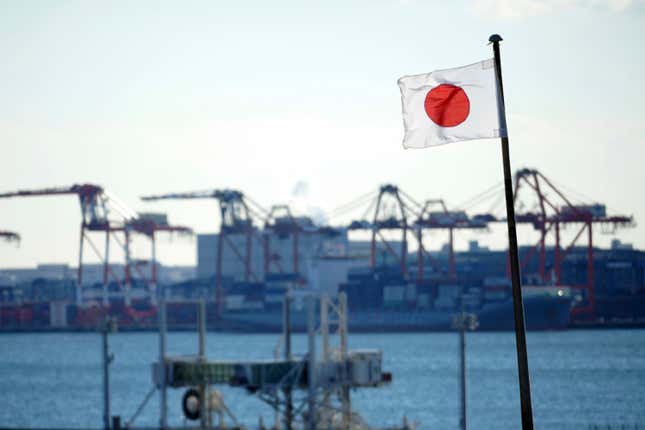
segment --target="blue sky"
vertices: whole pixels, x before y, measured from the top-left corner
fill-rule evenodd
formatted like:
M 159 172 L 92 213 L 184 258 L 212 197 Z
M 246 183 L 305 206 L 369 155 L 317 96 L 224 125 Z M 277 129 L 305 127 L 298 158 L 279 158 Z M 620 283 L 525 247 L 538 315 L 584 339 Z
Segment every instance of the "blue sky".
M 454 206 L 502 179 L 499 143 L 493 140 L 460 143 L 432 150 L 403 150 L 398 76 L 471 63 L 492 56 L 486 40 L 492 32 L 503 35 L 502 55 L 513 167 L 535 167 L 581 194 L 607 204 L 612 212 L 633 214 L 638 222 L 645 220 L 641 186 L 645 181 L 645 128 L 643 124 L 645 3 L 625 0 L 479 0 L 450 2 L 412 0 L 368 2 L 157 2 L 13 1 L 0 5 L 0 50 L 5 58 L 0 73 L 0 138 L 2 149 L 1 190 L 92 182 L 101 184 L 137 210 L 167 210 L 172 222 L 190 225 L 200 232 L 214 231 L 218 224 L 214 202 L 148 204 L 138 201 L 139 195 L 171 191 L 228 187 L 240 188 L 264 205 L 292 201 L 297 182 L 308 183 L 308 194 L 295 203 L 304 211 L 311 207 L 329 210 L 387 182 L 396 183 L 419 200 L 441 196 Z M 0 245 L 0 267 L 29 266 L 41 262 L 73 262 L 76 258 L 80 214 L 74 197 L 0 200 L 0 229 L 16 230 L 24 237 L 20 248 Z M 178 240 L 160 243 L 160 259 L 167 264 L 194 264 L 195 242 Z M 460 247 L 471 237 L 496 248 L 506 244 L 503 228 L 489 234 L 459 237 Z M 619 239 L 645 248 L 645 228 L 639 226 L 618 234 Z M 519 237 L 529 244 L 536 239 L 528 227 Z M 598 234 L 595 242 L 605 247 L 611 238 Z M 445 239 L 437 234 L 435 248 Z

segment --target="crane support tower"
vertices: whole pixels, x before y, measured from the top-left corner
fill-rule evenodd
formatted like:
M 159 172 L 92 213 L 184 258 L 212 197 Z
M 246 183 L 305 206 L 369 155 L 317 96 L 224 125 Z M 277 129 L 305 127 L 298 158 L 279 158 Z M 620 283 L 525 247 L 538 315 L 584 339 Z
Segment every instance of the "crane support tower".
M 370 251 L 370 266 L 374 268 L 377 264 L 377 244 L 381 243 L 388 254 L 394 258 L 398 265 L 403 276 L 407 279 L 407 261 L 408 237 L 410 209 L 403 199 L 403 192 L 394 184 L 385 184 L 380 187 L 375 199 L 370 202 L 366 212 L 375 208 L 370 222 L 364 219 L 352 221 L 348 226 L 348 230 L 367 230 L 371 232 Z M 401 247 L 398 253 L 383 233 L 387 231 L 400 231 Z
M 292 248 L 292 256 L 290 266 L 290 272 L 296 275 L 298 278 L 297 282 L 301 284 L 305 282 L 302 272 L 302 265 L 299 257 L 300 253 L 300 238 L 304 235 L 319 232 L 326 232 L 333 235 L 333 231 L 327 227 L 321 227 L 315 226 L 309 218 L 299 218 L 294 216 L 288 205 L 272 205 L 265 220 L 263 234 L 265 254 L 264 266 L 265 268 L 265 275 L 270 273 L 272 264 L 277 268 L 280 273 L 288 272 L 287 268 L 282 264 L 282 256 L 274 252 L 271 245 L 271 237 L 277 237 L 291 240 Z
M 418 244 L 417 255 L 417 279 L 422 282 L 424 278 L 424 268 L 423 270 L 424 259 L 429 259 L 434 264 L 430 256 L 426 251 L 423 244 L 423 234 L 424 230 L 448 230 L 448 250 L 449 254 L 448 273 L 449 279 L 454 280 L 455 276 L 454 230 L 464 229 L 477 230 L 487 230 L 489 222 L 495 219 L 491 214 L 482 214 L 471 217 L 467 215 L 465 211 L 448 210 L 448 209 L 443 199 L 431 199 L 425 201 L 414 225 Z M 434 209 L 438 206 L 439 210 Z
M 283 334 L 275 351 L 277 357 L 267 360 L 210 360 L 205 355 L 205 332 L 204 302 L 200 304 L 199 354 L 193 357 L 183 356 L 171 357 L 166 354 L 165 321 L 161 318 L 159 327 L 160 353 L 159 361 L 153 364 L 153 390 L 159 390 L 162 400 L 160 406 L 160 428 L 168 428 L 166 394 L 167 389 L 187 389 L 184 395 L 184 413 L 187 419 L 198 421 L 201 429 L 224 429 L 223 411 L 237 424 L 237 419 L 225 404 L 220 393 L 214 390 L 217 385 L 241 388 L 265 403 L 275 411 L 276 420 L 274 428 L 314 430 L 320 428 L 347 430 L 354 428 L 370 428 L 360 416 L 352 410 L 350 390 L 376 388 L 392 383 L 392 374 L 384 371 L 381 351 L 368 349 L 352 350 L 348 349 L 347 312 L 347 300 L 343 292 L 335 299 L 307 288 L 286 293 L 283 320 L 285 324 Z M 299 355 L 291 353 L 291 329 L 289 321 L 290 304 L 295 298 L 304 301 L 307 309 L 307 350 Z M 128 423 L 129 428 L 147 402 L 149 395 Z M 211 419 L 214 412 L 220 415 L 219 425 Z M 410 428 L 404 419 L 403 427 L 389 427 L 402 430 Z M 164 301 L 159 315 L 164 316 Z M 210 401 L 215 393 L 218 402 Z M 267 428 L 262 423 L 259 428 Z

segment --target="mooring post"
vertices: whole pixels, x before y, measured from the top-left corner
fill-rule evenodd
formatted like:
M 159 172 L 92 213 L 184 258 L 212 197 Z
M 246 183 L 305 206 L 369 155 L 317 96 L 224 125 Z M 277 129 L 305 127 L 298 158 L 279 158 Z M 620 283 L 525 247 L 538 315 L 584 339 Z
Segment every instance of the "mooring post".
M 119 416 L 113 416 L 112 419 L 112 430 L 121 430 L 121 417 Z
M 321 293 L 319 302 L 320 308 L 320 316 L 319 329 L 321 337 L 322 349 L 321 358 L 325 366 L 331 358 L 330 338 L 329 319 L 330 298 L 325 293 Z M 331 392 L 328 390 L 324 390 L 324 392 L 321 404 L 321 408 L 327 411 L 331 410 Z M 331 427 L 331 419 L 327 419 L 325 423 L 321 424 Z
M 159 330 L 159 351 L 160 393 L 160 420 L 159 422 L 161 430 L 167 429 L 167 403 L 166 370 L 166 305 L 163 285 L 157 290 L 159 295 L 158 308 Z
M 284 358 L 290 361 L 292 357 L 291 356 L 291 320 L 290 316 L 291 310 L 291 292 L 289 288 L 285 293 L 283 305 L 283 333 L 285 345 L 284 348 Z M 292 387 L 292 380 L 288 380 L 284 388 L 285 402 L 285 425 L 287 430 L 292 430 L 293 420 L 293 410 Z
M 467 430 L 467 389 L 466 366 L 466 346 L 465 342 L 466 332 L 466 315 L 464 312 L 462 303 L 461 322 L 461 326 L 459 330 L 460 356 L 460 407 L 461 411 L 460 422 L 460 428 L 463 430 Z
M 199 341 L 198 354 L 200 362 L 205 362 L 205 344 L 206 330 L 205 303 L 203 299 L 200 299 L 198 305 L 198 317 Z M 202 429 L 206 428 L 208 425 L 208 413 L 207 402 L 208 402 L 207 395 L 208 397 L 206 382 L 205 380 L 199 385 L 200 399 L 199 405 L 200 411 L 200 425 Z
M 308 417 L 307 428 L 310 430 L 315 430 L 317 421 L 316 400 L 316 390 L 317 386 L 316 373 L 316 339 L 315 316 L 315 310 L 316 302 L 313 292 L 310 291 L 306 297 L 307 303 L 307 321 L 308 343 L 308 366 L 307 370 L 308 380 Z
M 117 322 L 110 317 L 107 317 L 103 323 L 101 328 L 102 336 L 102 351 L 103 373 L 103 396 L 104 404 L 103 409 L 104 430 L 110 430 L 110 420 L 111 416 L 110 407 L 110 386 L 109 367 L 113 359 L 113 355 L 109 353 L 108 336 L 110 331 L 114 331 L 116 329 L 115 324 Z
M 342 292 L 338 294 L 339 300 L 339 325 L 340 347 L 341 358 L 342 358 L 344 364 L 343 373 L 343 384 L 341 389 L 342 429 L 345 430 L 349 430 L 351 418 L 351 410 L 350 389 L 348 381 L 349 377 L 349 370 L 347 366 L 348 354 L 348 341 L 347 337 L 348 331 L 348 315 L 347 296 L 345 292 Z

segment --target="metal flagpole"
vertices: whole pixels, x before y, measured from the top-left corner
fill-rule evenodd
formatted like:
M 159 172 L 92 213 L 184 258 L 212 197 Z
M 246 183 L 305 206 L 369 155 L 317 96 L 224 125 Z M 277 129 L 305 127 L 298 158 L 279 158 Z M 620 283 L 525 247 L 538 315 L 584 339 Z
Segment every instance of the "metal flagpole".
M 523 430 L 533 430 L 533 422 L 528 361 L 525 329 L 524 310 L 522 297 L 518 251 L 511 172 L 508 137 L 504 136 L 501 140 L 503 164 L 509 245 L 509 252 L 510 258 L 516 344 L 520 393 L 522 425 Z M 496 76 L 498 88 L 498 110 L 500 131 L 503 136 L 507 134 L 501 66 L 499 42 L 503 40 L 501 36 L 494 34 L 490 36 L 489 41 L 493 46 Z

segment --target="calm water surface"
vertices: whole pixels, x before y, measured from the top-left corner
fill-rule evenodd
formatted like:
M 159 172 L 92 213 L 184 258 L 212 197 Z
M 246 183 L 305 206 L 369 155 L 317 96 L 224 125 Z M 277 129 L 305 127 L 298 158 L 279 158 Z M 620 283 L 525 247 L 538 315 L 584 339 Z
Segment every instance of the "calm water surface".
M 645 330 L 605 330 L 528 333 L 528 338 L 535 422 L 538 429 L 588 429 L 593 425 L 645 429 Z M 0 427 L 73 427 L 98 428 L 102 426 L 101 343 L 99 334 L 0 334 Z M 415 334 L 358 334 L 350 336 L 350 348 L 378 348 L 384 351 L 385 368 L 394 374 L 394 382 L 386 388 L 352 392 L 353 405 L 370 424 L 379 425 L 400 423 L 404 415 L 423 429 L 458 429 L 458 336 L 450 333 Z M 515 429 L 520 427 L 517 376 L 513 333 L 472 333 L 467 336 L 469 421 L 472 429 Z M 150 364 L 158 354 L 157 336 L 153 333 L 119 333 L 111 336 L 110 344 L 116 358 L 112 366 L 112 412 L 128 420 L 152 387 Z M 211 333 L 206 340 L 210 358 L 240 359 L 271 358 L 277 341 L 276 335 L 240 335 Z M 223 387 L 225 401 L 243 423 L 254 426 L 260 414 L 268 424 L 274 416 L 258 399 L 240 390 Z M 193 333 L 171 333 L 168 340 L 169 352 L 176 355 L 196 352 L 197 338 Z M 154 395 L 135 425 L 155 425 L 158 421 L 158 396 Z M 180 390 L 169 390 L 170 423 L 181 425 Z M 304 351 L 305 337 L 296 335 L 294 351 Z

